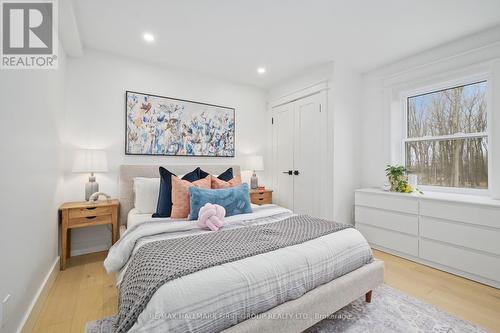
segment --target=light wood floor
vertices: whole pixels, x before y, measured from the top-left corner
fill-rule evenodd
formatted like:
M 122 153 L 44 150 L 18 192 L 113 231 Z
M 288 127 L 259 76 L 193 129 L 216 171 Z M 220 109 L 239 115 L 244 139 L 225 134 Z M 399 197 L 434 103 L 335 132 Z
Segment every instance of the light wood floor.
M 492 332 L 500 332 L 500 289 L 494 288 L 438 270 L 379 251 L 374 250 L 374 257 L 385 261 L 385 283 L 391 286 L 459 317 L 474 323 Z
M 117 310 L 117 290 L 115 286 L 115 274 L 108 275 L 103 268 L 103 262 L 107 252 L 100 252 L 81 256 L 72 257 L 66 270 L 59 272 L 42 309 L 34 327 L 34 332 L 47 333 L 83 333 L 86 322 L 115 314 Z
M 102 252 L 71 258 L 68 269 L 59 273 L 46 301 L 35 324 L 34 332 L 53 333 L 68 333 L 72 332 L 83 333 L 86 322 L 117 313 L 117 291 L 114 285 L 115 275 L 107 275 L 102 265 L 106 253 Z M 374 255 L 385 262 L 385 283 L 391 286 L 447 311 L 459 317 L 477 324 L 493 332 L 500 332 L 500 290 L 477 283 L 375 250 Z

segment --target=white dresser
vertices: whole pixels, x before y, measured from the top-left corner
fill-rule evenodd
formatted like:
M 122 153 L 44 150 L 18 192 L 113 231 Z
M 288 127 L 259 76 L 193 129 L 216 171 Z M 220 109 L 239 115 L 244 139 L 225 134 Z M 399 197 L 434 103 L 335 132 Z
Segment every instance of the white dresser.
M 482 197 L 452 194 L 426 193 L 424 195 L 387 192 L 377 189 L 362 189 L 355 192 L 355 219 L 356 227 L 367 239 L 372 247 L 393 254 L 499 288 L 500 288 L 500 201 Z

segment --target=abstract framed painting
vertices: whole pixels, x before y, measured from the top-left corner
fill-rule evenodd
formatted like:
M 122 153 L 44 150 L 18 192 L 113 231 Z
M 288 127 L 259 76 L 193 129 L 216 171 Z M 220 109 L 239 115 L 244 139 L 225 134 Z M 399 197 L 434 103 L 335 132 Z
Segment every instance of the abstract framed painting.
M 235 157 L 235 109 L 227 107 L 161 96 L 130 91 L 126 91 L 126 119 L 125 142 L 125 155 L 189 156 L 208 157 Z

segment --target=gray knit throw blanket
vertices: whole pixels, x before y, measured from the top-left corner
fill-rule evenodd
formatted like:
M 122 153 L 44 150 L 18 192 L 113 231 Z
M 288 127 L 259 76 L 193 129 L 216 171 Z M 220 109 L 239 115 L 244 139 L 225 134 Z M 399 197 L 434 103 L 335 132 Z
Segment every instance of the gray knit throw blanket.
M 351 227 L 346 225 L 304 215 L 297 215 L 278 222 L 226 230 L 152 242 L 142 246 L 133 257 L 120 286 L 119 309 L 115 326 L 116 333 L 126 332 L 131 328 L 154 294 L 162 285 L 171 280 L 211 267 L 298 244 Z

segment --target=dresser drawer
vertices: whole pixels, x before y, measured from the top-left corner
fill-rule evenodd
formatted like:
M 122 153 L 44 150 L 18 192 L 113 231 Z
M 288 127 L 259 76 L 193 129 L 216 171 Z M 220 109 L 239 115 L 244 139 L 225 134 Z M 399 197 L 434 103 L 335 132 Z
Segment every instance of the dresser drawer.
M 487 252 L 500 255 L 500 230 L 492 230 L 459 223 L 454 223 L 450 221 L 437 219 L 423 216 L 420 220 L 420 235 L 426 238 L 453 244 L 463 247 Z
M 82 217 L 74 218 L 70 218 L 68 222 L 69 227 L 82 227 L 90 225 L 94 225 L 107 224 L 112 222 L 112 217 L 109 213 L 109 215 L 91 216 Z
M 360 206 L 355 206 L 355 222 L 373 226 L 401 232 L 417 236 L 418 234 L 418 215 L 382 210 Z
M 404 194 L 398 195 L 381 193 L 381 194 L 368 193 L 364 192 L 355 192 L 355 204 L 361 206 L 376 208 L 413 214 L 418 214 L 418 203 L 417 199 L 408 194 L 408 197 L 403 197 Z
M 469 251 L 465 249 L 428 240 L 422 239 L 420 241 L 420 257 L 427 260 L 452 268 L 454 268 L 469 273 L 481 276 L 495 281 L 499 281 L 500 271 L 500 257 Z
M 449 220 L 468 223 L 497 228 L 500 228 L 500 208 L 470 204 L 445 202 L 439 202 L 427 200 L 421 200 L 420 205 L 420 215 L 425 216 L 439 218 Z
M 250 196 L 251 202 L 254 204 L 271 204 L 272 202 L 272 192 L 266 192 L 262 193 L 251 193 Z
M 414 256 L 418 256 L 418 237 L 382 229 L 362 224 L 356 224 L 356 227 L 367 240 L 370 243 L 383 247 Z
M 105 207 L 86 207 L 69 209 L 69 217 L 70 219 L 83 217 L 96 216 L 108 215 L 112 213 L 112 207 L 108 206 L 103 206 Z

